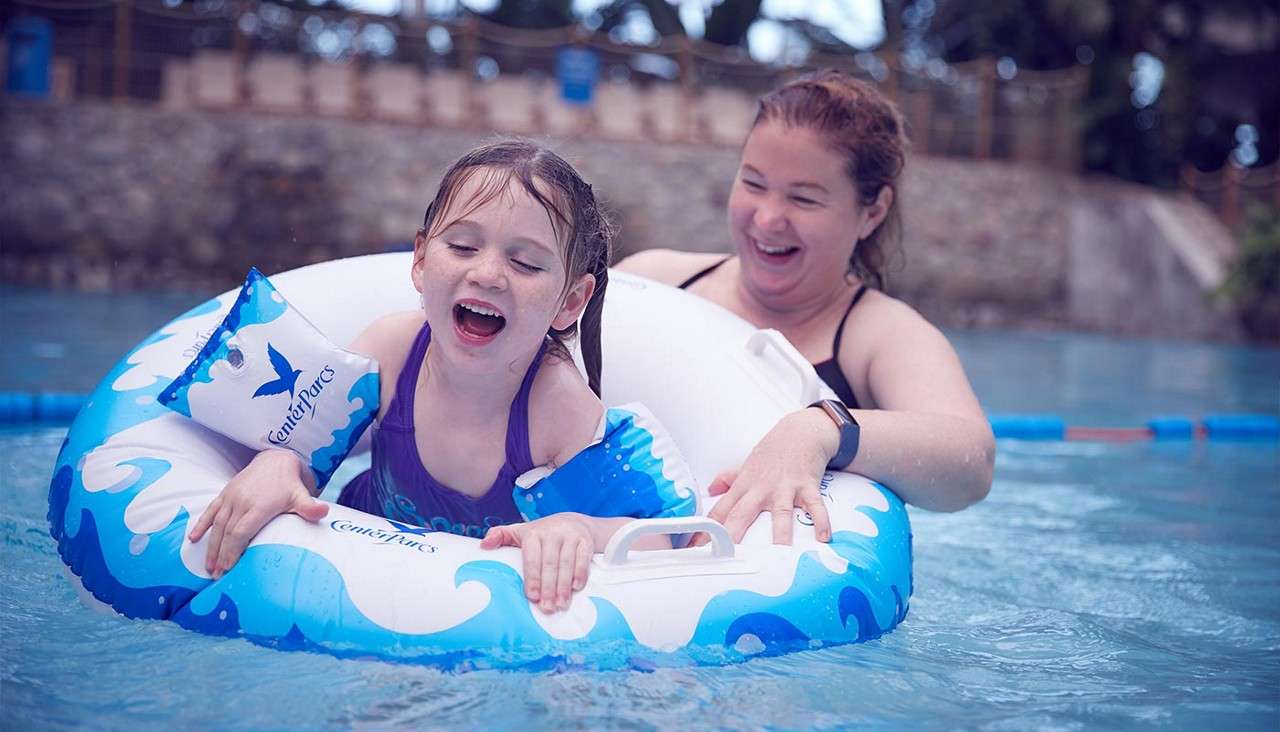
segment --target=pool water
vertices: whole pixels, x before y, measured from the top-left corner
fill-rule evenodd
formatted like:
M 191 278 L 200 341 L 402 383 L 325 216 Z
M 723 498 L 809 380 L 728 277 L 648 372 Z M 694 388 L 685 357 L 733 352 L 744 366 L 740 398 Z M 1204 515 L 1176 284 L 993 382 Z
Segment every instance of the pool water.
M 137 622 L 83 606 L 63 570 L 45 521 L 47 481 L 66 427 L 25 426 L 0 429 L 0 729 L 89 727 L 114 730 L 148 724 L 224 729 L 369 727 L 826 729 L 855 725 L 931 729 L 1103 728 L 1149 726 L 1277 729 L 1280 720 L 1280 449 L 1276 443 L 1047 443 L 1000 441 L 994 489 L 986 502 L 954 515 L 913 511 L 916 566 L 911 612 L 899 630 L 869 643 L 752 660 L 732 667 L 610 672 L 577 669 L 551 674 L 496 672 L 447 673 L 427 667 L 272 650 L 245 641 L 199 635 L 165 622 Z M 1060 334 L 952 333 L 984 405 L 992 412 L 1051 412 L 1074 424 L 1132 426 L 1156 413 L 1280 412 L 1280 351 Z M 88 389 L 125 349 L 198 297 L 66 297 L 20 292 L 3 300 L 6 357 L 0 363 L 0 389 Z

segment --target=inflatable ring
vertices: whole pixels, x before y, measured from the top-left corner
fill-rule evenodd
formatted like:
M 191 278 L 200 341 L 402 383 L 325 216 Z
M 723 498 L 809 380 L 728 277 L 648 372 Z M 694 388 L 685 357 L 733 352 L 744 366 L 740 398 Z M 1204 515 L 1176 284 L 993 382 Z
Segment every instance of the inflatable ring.
M 738 546 L 717 523 L 705 518 L 641 520 L 628 524 L 594 560 L 589 582 L 565 611 L 546 616 L 523 596 L 520 555 L 516 549 L 480 550 L 477 540 L 393 522 L 336 505 L 315 525 L 289 513 L 268 523 L 232 569 L 215 582 L 204 570 L 205 544 L 185 540 L 191 524 L 252 455 L 251 451 L 159 405 L 156 395 L 180 372 L 223 317 L 237 293 L 232 290 L 190 311 L 161 328 L 122 359 L 97 387 L 67 434 L 51 481 L 49 520 L 61 556 L 92 597 L 131 618 L 167 619 L 199 632 L 248 638 L 268 645 L 429 663 L 450 668 L 541 668 L 564 664 L 606 668 L 690 662 L 711 664 L 875 638 L 902 622 L 911 592 L 911 539 L 906 510 L 897 496 L 866 478 L 827 473 L 820 487 L 834 526 L 831 543 L 818 543 L 805 513 L 797 510 L 794 546 L 773 546 L 769 513 L 763 514 Z M 718 471 L 735 466 L 782 414 L 817 397 L 822 387 L 811 367 L 776 332 L 758 331 L 719 307 L 677 290 L 618 272 L 611 277 L 604 315 L 604 399 L 608 405 L 641 400 L 666 424 L 703 487 Z M 336 343 L 347 343 L 378 315 L 416 307 L 406 254 L 385 254 L 314 265 L 272 277 L 280 291 Z M 715 540 L 707 546 L 665 551 L 627 552 L 637 535 L 709 530 Z

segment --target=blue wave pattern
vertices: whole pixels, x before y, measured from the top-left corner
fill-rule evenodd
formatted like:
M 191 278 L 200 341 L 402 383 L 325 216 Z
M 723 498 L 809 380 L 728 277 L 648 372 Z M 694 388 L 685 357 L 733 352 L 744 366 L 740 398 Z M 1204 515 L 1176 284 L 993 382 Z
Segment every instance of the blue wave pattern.
M 281 321 L 280 328 L 303 328 L 312 332 L 313 360 L 325 362 L 314 357 L 320 354 L 331 354 L 343 375 L 348 373 L 353 356 L 337 348 L 295 311 L 267 278 L 253 267 L 225 319 L 215 330 L 194 360 L 159 396 L 160 402 L 184 416 L 206 424 L 201 414 L 193 414 L 189 399 L 190 391 L 195 384 L 214 384 L 212 371 L 218 362 L 228 360 L 233 337 L 245 326 L 258 326 Z M 323 487 L 375 418 L 379 405 L 379 377 L 375 370 L 358 376 L 346 396 L 347 414 L 334 413 L 330 401 L 319 412 L 333 421 L 335 427 L 327 444 L 314 447 L 301 439 L 279 446 L 294 450 L 307 461 L 319 485 Z M 253 448 L 270 447 L 260 436 L 273 426 L 246 423 L 230 429 L 209 422 L 205 425 Z M 228 380 L 213 387 L 225 388 L 227 400 L 244 399 L 244 385 Z M 292 382 L 286 385 L 281 382 L 280 392 L 287 388 L 292 398 L 294 389 Z M 295 315 L 287 322 L 280 320 L 292 310 Z M 372 362 L 361 357 L 355 360 Z
M 347 423 L 332 432 L 333 440 L 329 445 L 316 449 L 310 457 L 310 464 L 317 477 L 319 486 L 326 485 L 334 473 L 375 418 L 380 404 L 380 375 L 374 371 L 363 375 L 353 384 L 346 397 L 349 405 L 359 400 L 360 406 L 351 410 L 347 417 Z
M 527 488 L 517 484 L 513 491 L 513 498 L 522 515 L 530 521 L 557 513 L 576 512 L 592 516 L 646 518 L 692 516 L 696 511 L 697 502 L 690 470 L 674 447 L 664 427 L 645 409 L 629 405 L 607 409 L 604 418 L 604 434 L 600 440 L 584 449 L 549 475 Z M 655 453 L 655 439 L 666 442 L 665 458 Z
M 454 627 L 431 633 L 401 633 L 370 620 L 352 601 L 344 578 L 329 560 L 304 548 L 277 544 L 252 546 L 231 571 L 218 581 L 190 573 L 180 557 L 189 515 L 179 509 L 160 531 L 137 536 L 125 526 L 124 514 L 135 497 L 173 470 L 163 455 L 121 459 L 127 478 L 104 490 L 87 491 L 82 473 L 85 458 L 118 433 L 171 414 L 156 401 L 162 382 L 119 392 L 112 387 L 136 352 L 168 337 L 165 326 L 118 363 L 95 390 L 70 431 L 57 460 L 49 494 L 49 527 L 62 558 L 94 596 L 130 618 L 171 619 L 186 628 L 215 635 L 238 636 L 276 648 L 321 650 L 341 656 L 377 656 L 456 669 L 487 668 L 552 669 L 574 667 L 651 669 L 658 666 L 731 663 L 756 655 L 873 638 L 901 622 L 910 593 L 910 538 L 901 501 L 885 490 L 889 511 L 862 509 L 879 527 L 876 538 L 839 531 L 830 546 L 849 563 L 843 574 L 835 573 L 810 553 L 803 556 L 791 586 L 779 598 L 746 591 L 729 591 L 714 598 L 703 611 L 691 643 L 673 652 L 660 652 L 638 644 L 620 609 L 598 597 L 590 598 L 598 614 L 595 623 L 583 637 L 569 641 L 555 639 L 540 625 L 523 593 L 520 575 L 505 563 L 488 560 L 468 561 L 455 572 L 454 586 L 477 582 L 487 588 L 492 599 L 480 612 Z M 178 319 L 209 313 L 218 306 L 211 301 Z
M 864 506 L 858 509 L 874 521 L 878 530 L 874 538 L 850 531 L 835 531 L 829 547 L 849 564 L 844 572 L 838 576 L 809 552 L 802 556 L 792 585 L 778 598 L 745 591 L 732 591 L 715 598 L 704 611 L 691 645 L 697 649 L 721 645 L 743 658 L 758 655 L 773 655 L 810 648 L 875 639 L 897 626 L 906 616 L 911 591 L 911 536 L 905 507 L 896 495 L 877 484 L 876 488 L 888 499 L 888 511 L 881 512 Z
M 189 572 L 179 557 L 188 516 L 181 510 L 163 530 L 138 538 L 124 526 L 124 512 L 135 497 L 171 469 L 169 463 L 156 459 L 133 465 L 137 470 L 133 481 L 94 493 L 85 489 L 81 468 L 85 457 L 114 435 L 170 413 L 156 399 L 164 383 L 158 380 L 136 389 L 117 393 L 112 384 L 135 366 L 129 362 L 140 351 L 169 338 L 165 327 L 142 342 L 121 360 L 96 387 L 70 429 L 58 457 L 50 490 L 49 527 L 61 557 L 94 596 L 130 618 L 169 619 L 209 582 Z M 176 319 L 173 323 L 214 312 L 219 303 L 212 299 Z M 146 547 L 139 555 L 134 552 L 140 542 Z

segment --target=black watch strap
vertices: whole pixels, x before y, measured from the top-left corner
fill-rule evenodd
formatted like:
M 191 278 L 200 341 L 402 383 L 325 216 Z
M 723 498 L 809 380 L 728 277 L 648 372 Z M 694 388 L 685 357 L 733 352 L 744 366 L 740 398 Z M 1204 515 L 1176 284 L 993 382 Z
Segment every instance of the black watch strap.
M 836 425 L 839 431 L 839 446 L 836 454 L 827 465 L 828 469 L 840 470 L 851 464 L 857 453 L 860 439 L 860 426 L 842 402 L 824 399 L 813 403 L 808 406 L 820 408 Z

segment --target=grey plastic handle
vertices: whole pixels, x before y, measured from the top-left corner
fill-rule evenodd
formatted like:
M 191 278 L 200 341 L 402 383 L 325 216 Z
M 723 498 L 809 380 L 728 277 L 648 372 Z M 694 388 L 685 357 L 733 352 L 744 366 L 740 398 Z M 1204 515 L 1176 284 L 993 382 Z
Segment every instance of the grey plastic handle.
M 608 565 L 622 565 L 626 563 L 629 550 L 636 539 L 644 536 L 680 534 L 702 532 L 710 535 L 712 542 L 712 557 L 730 559 L 734 557 L 734 545 L 728 532 L 723 525 L 713 519 L 701 516 L 694 516 L 634 520 L 625 525 L 614 534 L 603 551 L 603 560 Z
M 777 352 L 784 362 L 795 371 L 799 378 L 802 404 L 807 405 L 819 400 L 821 387 L 816 371 L 806 358 L 778 331 L 771 329 L 761 329 L 752 334 L 746 345 L 747 351 L 756 356 L 763 356 L 765 349 L 770 348 Z

